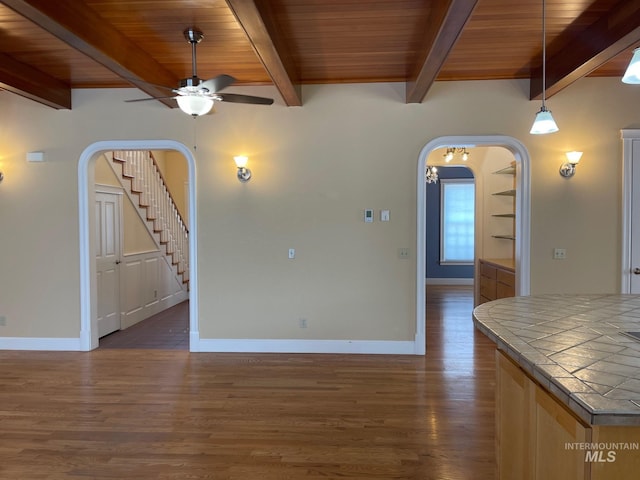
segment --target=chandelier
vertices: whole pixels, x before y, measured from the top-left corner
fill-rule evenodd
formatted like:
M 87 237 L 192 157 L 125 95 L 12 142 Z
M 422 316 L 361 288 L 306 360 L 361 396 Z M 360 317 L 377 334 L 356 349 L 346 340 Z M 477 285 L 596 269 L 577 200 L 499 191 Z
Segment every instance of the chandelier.
M 427 166 L 426 169 L 426 181 L 428 184 L 432 183 L 436 183 L 438 180 L 437 168 L 434 166 Z

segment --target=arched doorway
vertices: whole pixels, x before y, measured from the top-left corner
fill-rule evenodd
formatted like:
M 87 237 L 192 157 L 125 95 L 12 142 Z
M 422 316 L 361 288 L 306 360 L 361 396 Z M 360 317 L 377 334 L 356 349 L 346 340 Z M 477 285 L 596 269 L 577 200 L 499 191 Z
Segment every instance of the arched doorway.
M 116 150 L 172 150 L 181 154 L 187 160 L 189 184 L 188 206 L 191 223 L 189 243 L 190 286 L 192 293 L 189 308 L 190 340 L 190 351 L 198 351 L 199 335 L 197 295 L 198 289 L 197 260 L 197 216 L 195 196 L 195 160 L 190 150 L 180 143 L 167 140 L 152 140 L 148 141 L 104 141 L 95 143 L 86 148 L 81 155 L 78 166 L 80 261 L 80 314 L 81 318 L 80 341 L 81 350 L 88 351 L 98 347 L 97 314 L 97 296 L 95 255 L 95 231 L 92 227 L 91 209 L 94 204 L 94 190 L 93 185 L 95 160 L 101 153 Z
M 426 352 L 425 330 L 426 320 L 426 291 L 426 274 L 425 261 L 426 239 L 425 231 L 426 195 L 425 174 L 427 158 L 432 150 L 452 146 L 463 145 L 468 147 L 491 146 L 503 147 L 513 154 L 516 164 L 516 216 L 515 229 L 516 233 L 515 246 L 516 281 L 516 295 L 528 295 L 530 289 L 530 159 L 527 149 L 520 141 L 508 136 L 493 135 L 491 136 L 450 136 L 440 137 L 430 141 L 422 149 L 419 155 L 417 174 L 417 201 L 416 210 L 417 214 L 416 265 L 416 318 L 415 353 L 422 355 Z

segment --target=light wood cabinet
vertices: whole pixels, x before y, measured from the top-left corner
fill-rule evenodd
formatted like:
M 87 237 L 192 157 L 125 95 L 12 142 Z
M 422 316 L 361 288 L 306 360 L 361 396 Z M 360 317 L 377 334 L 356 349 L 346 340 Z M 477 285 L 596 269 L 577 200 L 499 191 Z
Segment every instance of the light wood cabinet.
M 496 381 L 496 446 L 498 478 L 503 479 L 528 479 L 529 451 L 529 406 L 530 386 L 527 378 L 520 369 L 496 349 L 497 374 Z
M 640 426 L 596 426 L 587 424 L 581 420 L 563 404 L 535 381 L 505 354 L 496 350 L 496 455 L 498 478 L 502 480 L 636 480 L 640 469 L 640 452 L 636 450 L 614 450 L 594 452 L 580 447 L 588 444 L 631 445 L 640 439 Z
M 599 480 L 614 479 L 619 480 L 636 479 L 640 478 L 640 451 L 637 449 L 618 449 L 615 453 L 615 457 L 611 458 L 611 451 L 604 453 L 601 458 L 607 461 L 599 461 L 591 463 L 591 480 Z M 638 444 L 640 441 L 640 427 L 622 426 L 592 426 L 592 442 L 602 444 L 602 443 L 611 445 L 615 443 L 629 445 Z
M 589 463 L 585 462 L 585 450 L 569 450 L 566 445 L 573 444 L 581 444 L 591 441 L 591 429 L 579 420 L 563 405 L 557 401 L 537 385 L 530 381 L 532 399 L 529 401 L 534 410 L 530 414 L 530 436 L 532 440 L 531 456 L 532 478 L 536 480 L 584 480 L 589 478 Z
M 520 479 L 525 480 L 584 480 L 588 478 L 588 464 L 584 460 L 585 451 L 581 450 L 567 450 L 566 444 L 590 442 L 590 429 L 526 375 L 524 371 L 500 351 L 496 351 L 497 373 L 496 420 L 496 435 L 498 478 L 502 480 Z
M 513 260 L 509 259 L 478 259 L 479 279 L 479 304 L 496 299 L 515 296 L 515 271 L 513 267 Z

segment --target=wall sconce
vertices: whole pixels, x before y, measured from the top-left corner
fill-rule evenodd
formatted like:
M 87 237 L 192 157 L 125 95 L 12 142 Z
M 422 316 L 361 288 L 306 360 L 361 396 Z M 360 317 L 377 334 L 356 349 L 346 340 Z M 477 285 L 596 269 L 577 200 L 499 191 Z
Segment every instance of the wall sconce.
M 4 176 L 3 172 L 0 172 L 0 183 L 3 181 L 4 177 Z
M 454 154 L 457 153 L 461 154 L 462 161 L 467 161 L 470 155 L 466 148 L 467 147 L 448 147 L 445 154 L 443 155 L 445 162 L 449 162 L 454 159 Z
M 237 176 L 238 180 L 242 182 L 246 182 L 250 179 L 252 174 L 250 170 L 246 167 L 248 160 L 248 156 L 235 156 L 234 158 L 237 168 Z
M 561 176 L 568 178 L 572 177 L 575 174 L 576 168 L 582 156 L 583 152 L 575 151 L 566 152 L 567 161 L 562 164 L 559 171 Z
M 437 168 L 434 166 L 427 166 L 426 169 L 426 181 L 428 184 L 435 183 L 439 180 L 438 179 Z

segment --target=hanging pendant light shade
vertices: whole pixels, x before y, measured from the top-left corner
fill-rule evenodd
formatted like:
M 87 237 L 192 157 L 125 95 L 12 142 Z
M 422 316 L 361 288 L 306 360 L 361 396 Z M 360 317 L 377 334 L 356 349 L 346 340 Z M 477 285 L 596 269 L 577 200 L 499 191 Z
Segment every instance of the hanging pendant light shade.
M 622 83 L 633 84 L 640 84 L 640 48 L 636 48 L 633 53 L 632 59 L 628 66 L 622 79 Z
M 530 131 L 530 134 L 545 134 L 557 132 L 559 130 L 552 116 L 551 111 L 547 110 L 545 106 L 543 105 L 536 115 L 535 119 Z
M 559 129 L 552 116 L 551 111 L 547 109 L 545 104 L 546 86 L 546 32 L 545 9 L 545 0 L 543 0 L 542 3 L 542 107 L 536 115 L 535 119 L 530 131 L 530 134 L 545 134 L 557 132 Z

